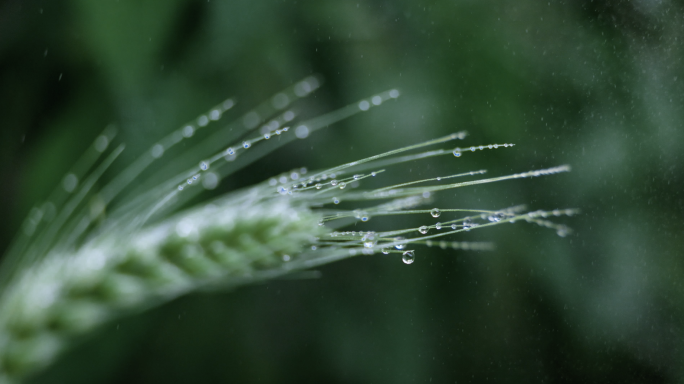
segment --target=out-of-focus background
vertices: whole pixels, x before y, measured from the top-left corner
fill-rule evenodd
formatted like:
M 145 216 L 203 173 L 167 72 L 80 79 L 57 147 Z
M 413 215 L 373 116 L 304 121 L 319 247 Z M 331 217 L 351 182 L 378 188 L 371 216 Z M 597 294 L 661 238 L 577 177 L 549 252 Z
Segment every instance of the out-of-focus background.
M 409 266 L 391 256 L 359 257 L 323 267 L 321 280 L 273 281 L 225 293 L 185 297 L 155 310 L 114 323 L 84 341 L 32 383 L 261 382 L 389 382 L 577 382 L 654 383 L 684 381 L 684 207 L 682 189 L 684 128 L 684 7 L 680 2 L 640 0 L 630 1 L 359 1 L 8 0 L 0 4 L 0 196 L 0 252 L 4 252 L 33 203 L 45 197 L 103 128 L 112 122 L 119 127 L 119 140 L 127 143 L 123 165 L 156 140 L 226 98 L 238 97 L 234 118 L 294 82 L 315 72 L 325 78 L 324 87 L 299 105 L 313 116 L 395 87 L 403 93 L 400 98 L 297 141 L 224 182 L 222 191 L 244 186 L 295 167 L 323 168 L 461 130 L 470 131 L 465 144 L 515 143 L 516 147 L 412 163 L 390 169 L 379 182 L 386 184 L 486 168 L 492 176 L 565 164 L 574 167 L 570 174 L 511 181 L 441 193 L 434 205 L 446 208 L 501 208 L 524 203 L 531 209 L 581 208 L 582 215 L 558 220 L 574 228 L 574 234 L 564 238 L 533 224 L 504 225 L 451 239 L 496 242 L 497 251 L 480 253 L 418 247 L 416 262 Z M 390 221 L 374 220 L 357 228 L 418 225 L 435 221 L 427 216 Z

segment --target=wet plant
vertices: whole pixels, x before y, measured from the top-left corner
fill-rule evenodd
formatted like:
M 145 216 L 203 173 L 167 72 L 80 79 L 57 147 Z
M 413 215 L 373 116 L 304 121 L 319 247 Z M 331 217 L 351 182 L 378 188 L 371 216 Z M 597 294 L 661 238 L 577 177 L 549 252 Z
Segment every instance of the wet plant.
M 338 260 L 363 255 L 394 255 L 408 265 L 417 261 L 415 246 L 436 246 L 464 250 L 492 250 L 492 243 L 444 240 L 450 236 L 505 223 L 530 222 L 555 230 L 561 237 L 571 232 L 566 226 L 549 221 L 549 217 L 573 215 L 576 210 L 526 211 L 524 206 L 477 209 L 446 207 L 419 209 L 433 202 L 434 194 L 447 190 L 481 184 L 569 172 L 569 165 L 482 179 L 485 170 L 470 171 L 364 190 L 367 180 L 382 177 L 386 169 L 411 161 L 446 156 L 458 159 L 477 151 L 512 148 L 514 144 L 452 145 L 468 138 L 464 131 L 321 170 L 298 168 L 217 198 L 196 202 L 202 191 L 215 189 L 222 181 L 277 148 L 348 117 L 399 98 L 399 90 L 389 90 L 313 119 L 301 121 L 292 104 L 314 92 L 322 81 L 313 75 L 282 91 L 244 115 L 222 127 L 217 124 L 236 104 L 230 98 L 155 143 L 108 183 L 98 188 L 100 179 L 125 148 L 123 143 L 116 146 L 116 130 L 110 127 L 102 133 L 46 201 L 33 208 L 5 258 L 0 275 L 0 383 L 15 383 L 49 365 L 78 338 L 117 318 L 145 310 L 194 291 L 226 289 L 303 271 Z M 426 220 L 420 227 L 376 229 L 366 231 L 344 230 L 351 224 L 389 215 L 419 215 Z M 195 143 L 187 149 L 177 150 L 182 142 Z M 183 168 L 183 158 L 197 165 Z M 443 149 L 427 149 L 438 145 L 449 146 Z M 200 130 L 206 133 L 203 138 L 196 138 Z M 172 156 L 174 161 L 159 161 Z

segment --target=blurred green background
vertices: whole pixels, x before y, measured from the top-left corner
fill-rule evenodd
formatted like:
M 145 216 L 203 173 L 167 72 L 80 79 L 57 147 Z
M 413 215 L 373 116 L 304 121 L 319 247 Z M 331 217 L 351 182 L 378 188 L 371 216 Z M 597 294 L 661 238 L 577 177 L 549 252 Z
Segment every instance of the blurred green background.
M 466 144 L 517 143 L 514 148 L 406 164 L 389 170 L 378 183 L 391 183 L 485 168 L 493 176 L 566 164 L 574 166 L 570 174 L 492 184 L 442 193 L 434 205 L 446 208 L 500 208 L 526 203 L 530 209 L 581 208 L 583 215 L 558 220 L 576 229 L 573 235 L 562 239 L 550 230 L 524 223 L 473 232 L 452 240 L 496 241 L 495 252 L 467 252 L 418 247 L 416 263 L 408 266 L 389 256 L 355 258 L 321 268 L 323 279 L 270 282 L 222 294 L 194 295 L 111 325 L 83 342 L 33 383 L 319 382 L 336 383 L 594 382 L 637 383 L 684 382 L 684 297 L 682 145 L 684 141 L 684 6 L 679 2 L 639 0 L 631 1 L 320 1 L 65 0 L 61 1 L 7 0 L 0 4 L 0 163 L 4 182 L 0 184 L 0 251 L 5 249 L 34 201 L 44 199 L 86 147 L 110 122 L 120 126 L 119 140 L 128 144 L 122 164 L 160 138 L 229 96 L 240 100 L 233 118 L 308 74 L 319 73 L 327 80 L 323 88 L 300 105 L 313 116 L 391 88 L 401 89 L 402 97 L 287 146 L 223 183 L 224 190 L 234 189 L 298 166 L 326 167 L 464 129 L 470 132 Z M 391 222 L 373 219 L 358 230 L 425 224 L 428 215 Z

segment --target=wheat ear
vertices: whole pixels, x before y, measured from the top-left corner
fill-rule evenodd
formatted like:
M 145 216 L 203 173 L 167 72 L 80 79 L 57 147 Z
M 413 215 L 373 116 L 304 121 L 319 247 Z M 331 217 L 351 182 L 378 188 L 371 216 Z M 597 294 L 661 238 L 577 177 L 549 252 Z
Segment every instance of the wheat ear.
M 94 190 L 96 182 L 123 149 L 120 145 L 88 173 L 115 136 L 109 128 L 96 141 L 75 172 L 69 173 L 60 189 L 45 203 L 31 212 L 0 273 L 0 384 L 16 383 L 52 363 L 75 340 L 107 322 L 133 312 L 139 312 L 193 291 L 229 288 L 279 276 L 358 255 L 399 253 L 407 265 L 416 259 L 410 244 L 469 250 L 492 250 L 492 243 L 450 242 L 435 239 L 510 222 L 527 221 L 556 230 L 561 237 L 571 232 L 568 228 L 545 219 L 551 216 L 573 215 L 577 210 L 562 210 L 525 212 L 521 206 L 492 210 L 451 208 L 414 209 L 432 201 L 432 194 L 445 190 L 486 183 L 548 175 L 569 171 L 568 165 L 498 177 L 443 184 L 443 180 L 483 175 L 483 170 L 407 182 L 372 190 L 359 189 L 365 179 L 383 175 L 385 168 L 410 161 L 450 155 L 457 159 L 473 151 L 513 147 L 512 143 L 432 150 L 407 156 L 403 153 L 467 138 L 465 131 L 318 171 L 295 170 L 190 209 L 178 211 L 203 189 L 214 189 L 221 180 L 295 137 L 300 139 L 325 126 L 400 96 L 397 90 L 387 91 L 312 120 L 298 122 L 290 104 L 316 90 L 321 80 L 311 76 L 275 96 L 179 156 L 205 158 L 190 168 L 169 163 L 166 176 L 146 187 L 127 188 L 151 164 L 182 141 L 190 139 L 196 131 L 219 119 L 235 104 L 231 98 L 152 146 L 146 153 L 101 190 Z M 425 215 L 433 220 L 448 214 L 456 217 L 412 228 L 363 231 L 336 231 L 349 223 L 370 221 L 372 217 L 403 214 Z M 338 209 L 340 203 L 371 202 L 375 200 L 390 200 L 374 206 L 350 210 Z M 128 191 L 128 198 L 117 206 L 112 200 Z M 261 126 L 259 135 L 249 133 Z M 206 151 L 215 151 L 213 156 L 205 157 Z

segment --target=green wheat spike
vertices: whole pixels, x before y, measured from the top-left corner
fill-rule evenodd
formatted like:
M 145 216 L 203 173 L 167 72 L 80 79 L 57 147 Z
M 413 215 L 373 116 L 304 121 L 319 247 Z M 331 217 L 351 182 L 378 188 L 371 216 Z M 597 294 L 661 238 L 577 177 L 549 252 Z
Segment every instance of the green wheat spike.
M 305 138 L 317 130 L 400 96 L 397 90 L 386 91 L 311 120 L 299 121 L 289 105 L 317 90 L 322 80 L 312 75 L 281 92 L 181 154 L 176 161 L 165 162 L 151 182 L 138 187 L 132 182 L 173 147 L 192 138 L 195 132 L 219 120 L 236 103 L 230 98 L 153 145 L 109 184 L 96 191 L 95 184 L 123 149 L 123 145 L 114 148 L 98 165 L 97 160 L 114 140 L 115 130 L 108 128 L 50 198 L 31 212 L 0 270 L 0 384 L 15 383 L 51 364 L 76 339 L 117 318 L 145 310 L 194 291 L 225 289 L 277 277 L 357 255 L 400 253 L 405 264 L 414 263 L 416 251 L 406 248 L 410 244 L 467 250 L 492 250 L 492 243 L 450 242 L 434 239 L 510 222 L 525 221 L 554 229 L 564 237 L 570 229 L 545 219 L 551 216 L 573 215 L 577 210 L 538 211 L 525 213 L 520 206 L 493 210 L 452 208 L 414 209 L 431 201 L 431 194 L 448 189 L 519 178 L 528 178 L 569 171 L 566 166 L 444 185 L 441 180 L 482 175 L 482 170 L 423 180 L 410 180 L 396 185 L 365 191 L 360 188 L 368 177 L 382 177 L 383 168 L 450 153 L 458 158 L 470 151 L 513 146 L 505 144 L 438 150 L 409 155 L 403 153 L 466 138 L 464 131 L 351 162 L 326 170 L 310 171 L 303 167 L 186 210 L 179 210 L 204 189 L 215 189 L 221 180 L 292 140 Z M 414 228 L 393 228 L 362 232 L 337 232 L 344 225 L 378 216 L 401 214 L 439 215 L 468 215 Z M 373 207 L 348 211 L 334 208 L 341 202 L 390 200 Z

